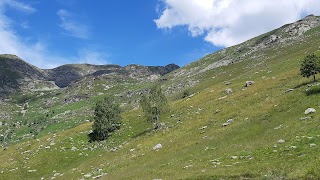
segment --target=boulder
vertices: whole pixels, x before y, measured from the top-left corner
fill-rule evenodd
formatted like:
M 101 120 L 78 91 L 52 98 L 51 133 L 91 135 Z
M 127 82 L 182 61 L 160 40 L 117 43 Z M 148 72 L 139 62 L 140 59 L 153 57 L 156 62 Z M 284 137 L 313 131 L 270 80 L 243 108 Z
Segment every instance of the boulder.
M 230 88 L 228 88 L 224 90 L 224 93 L 229 94 L 233 93 L 233 90 Z
M 245 86 L 246 87 L 248 87 L 254 84 L 254 81 L 246 81 Z
M 313 108 L 309 108 L 305 110 L 304 114 L 308 114 L 316 112 L 317 111 Z
M 234 122 L 234 120 L 233 119 L 229 119 L 229 121 L 228 119 L 226 123 L 230 124 Z
M 312 143 L 311 145 L 310 143 L 310 148 L 316 147 L 316 144 Z
M 288 89 L 284 92 L 287 93 L 294 91 L 294 89 Z
M 156 151 L 162 148 L 162 144 L 158 144 L 154 146 L 153 149 L 154 150 Z
M 279 141 L 278 139 L 278 143 L 285 143 L 285 140 L 284 139 L 280 139 Z
M 229 125 L 229 123 L 223 123 L 222 126 L 225 127 Z

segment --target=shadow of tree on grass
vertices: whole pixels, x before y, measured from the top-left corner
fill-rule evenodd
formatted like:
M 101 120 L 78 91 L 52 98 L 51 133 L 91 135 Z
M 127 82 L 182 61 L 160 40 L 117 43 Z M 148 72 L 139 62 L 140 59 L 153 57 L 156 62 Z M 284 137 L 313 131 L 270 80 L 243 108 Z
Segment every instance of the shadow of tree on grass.
M 310 87 L 312 88 L 304 93 L 307 95 L 307 96 L 320 94 L 320 86 L 315 86 L 317 87 Z

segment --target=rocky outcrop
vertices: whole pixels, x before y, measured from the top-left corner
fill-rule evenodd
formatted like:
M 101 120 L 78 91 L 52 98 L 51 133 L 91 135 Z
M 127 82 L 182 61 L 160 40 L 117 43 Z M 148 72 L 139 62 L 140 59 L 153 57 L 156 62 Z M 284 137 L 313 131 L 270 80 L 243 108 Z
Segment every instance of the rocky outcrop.
M 131 65 L 123 67 L 116 65 L 101 65 L 79 64 L 73 64 L 63 65 L 53 69 L 46 69 L 42 70 L 27 63 L 15 55 L 3 54 L 5 55 L 0 55 L 0 93 L 11 93 L 16 91 L 25 89 L 30 90 L 36 90 L 38 89 L 47 90 L 66 87 L 72 84 L 83 79 L 94 79 L 97 77 L 111 74 L 115 76 L 110 78 L 132 78 L 138 80 L 154 80 L 181 67 L 174 64 L 170 64 L 166 66 L 153 66 Z
M 79 64 L 77 65 L 64 65 L 50 70 L 46 70 L 49 80 L 55 81 L 58 86 L 62 88 L 68 86 L 74 82 L 78 81 L 85 77 L 89 77 L 93 78 L 106 75 L 113 74 L 124 77 L 128 77 L 139 80 L 146 79 L 158 79 L 159 77 L 171 72 L 181 67 L 174 64 L 170 64 L 166 66 L 150 66 L 134 65 L 130 65 L 123 67 L 116 65 L 99 65 Z

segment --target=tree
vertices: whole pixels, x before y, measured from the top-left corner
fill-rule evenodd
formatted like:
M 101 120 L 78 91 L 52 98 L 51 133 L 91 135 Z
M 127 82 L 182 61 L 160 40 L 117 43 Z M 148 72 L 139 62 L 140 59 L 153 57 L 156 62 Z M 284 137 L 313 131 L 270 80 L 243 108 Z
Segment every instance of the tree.
M 120 106 L 116 103 L 112 97 L 107 97 L 102 100 L 97 102 L 94 111 L 94 123 L 92 127 L 93 132 L 89 134 L 90 141 L 100 141 L 104 140 L 108 138 L 112 132 L 120 128 L 121 123 L 121 119 L 122 119 L 120 114 L 121 112 Z
M 167 100 L 165 96 L 162 92 L 161 90 L 161 86 L 159 84 L 155 84 L 151 89 L 149 94 L 144 94 L 141 99 L 140 102 L 141 105 L 144 113 L 148 121 L 154 122 L 155 124 L 155 129 L 158 129 L 159 127 L 159 123 L 160 117 L 167 109 Z
M 182 94 L 182 99 L 187 97 L 190 96 L 190 90 L 189 89 L 185 89 Z
M 315 83 L 315 75 L 318 73 L 320 73 L 320 58 L 313 54 L 309 55 L 307 55 L 304 59 L 301 64 L 300 71 L 302 76 L 305 77 L 310 78 L 308 77 L 313 76 L 313 80 Z

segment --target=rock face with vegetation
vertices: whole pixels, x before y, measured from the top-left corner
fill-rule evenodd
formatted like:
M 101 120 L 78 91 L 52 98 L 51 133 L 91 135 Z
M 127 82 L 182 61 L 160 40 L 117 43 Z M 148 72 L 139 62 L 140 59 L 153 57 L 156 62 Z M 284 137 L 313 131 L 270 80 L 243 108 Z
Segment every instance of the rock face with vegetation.
M 66 65 L 50 70 L 42 70 L 26 63 L 12 55 L 0 55 L 0 81 L 2 95 L 0 99 L 0 139 L 1 143 L 0 156 L 0 179 L 170 179 L 320 179 L 319 158 L 320 137 L 319 108 L 320 83 L 300 76 L 301 62 L 310 54 L 320 57 L 320 17 L 310 15 L 300 21 L 286 25 L 237 45 L 206 56 L 199 60 L 179 69 L 174 65 L 163 67 L 149 67 L 134 65 L 122 67 L 115 65 L 98 66 L 88 65 Z M 106 140 L 90 143 L 87 135 L 93 132 L 92 126 L 95 119 L 95 108 L 98 101 L 112 95 L 121 109 L 121 129 L 113 128 Z M 142 94 L 148 94 L 154 83 L 159 83 L 168 101 L 168 111 L 161 113 L 160 128 L 156 129 L 146 119 L 139 103 Z
M 131 65 L 124 67 L 116 65 L 101 65 L 79 64 L 75 64 L 63 65 L 53 69 L 46 69 L 42 70 L 25 62 L 18 57 L 14 55 L 4 54 L 6 55 L 0 55 L 1 70 L 0 75 L 0 87 L 1 92 L 14 92 L 18 89 L 22 89 L 31 90 L 37 89 L 35 86 L 38 84 L 42 84 L 44 88 L 63 88 L 68 86 L 87 77 L 95 78 L 103 75 L 112 74 L 126 78 L 143 79 L 150 80 L 154 80 L 181 67 L 174 64 L 170 64 L 166 66 L 151 66 Z M 34 82 L 34 84 L 30 84 L 30 82 Z

